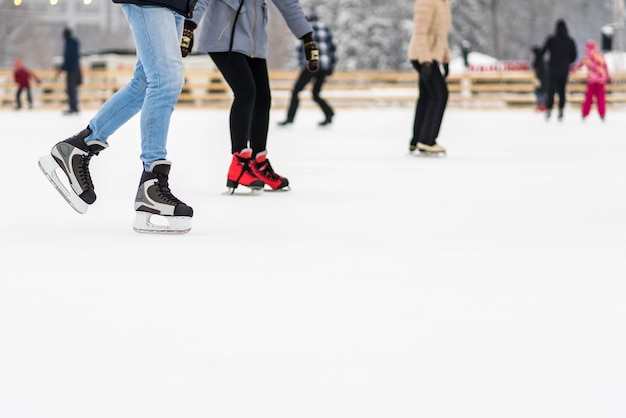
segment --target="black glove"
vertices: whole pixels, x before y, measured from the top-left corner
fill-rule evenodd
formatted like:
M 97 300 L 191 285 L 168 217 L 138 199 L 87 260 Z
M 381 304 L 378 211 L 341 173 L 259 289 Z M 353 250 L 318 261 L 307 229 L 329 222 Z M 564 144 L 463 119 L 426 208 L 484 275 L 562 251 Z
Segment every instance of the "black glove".
M 449 73 L 449 65 L 448 63 L 444 63 L 443 65 L 444 73 L 443 75 L 444 79 L 448 77 Z
M 307 62 L 307 65 L 310 72 L 317 72 L 319 68 L 319 50 L 317 44 L 313 41 L 312 34 L 308 33 L 302 38 L 304 51 Z
M 423 62 L 425 63 L 421 63 L 420 70 L 420 79 L 424 81 L 425 82 L 429 82 L 430 79 L 432 74 L 432 63 L 430 62 Z
M 194 33 L 193 31 L 197 28 L 197 24 L 190 20 L 185 20 L 184 25 L 183 34 L 181 40 L 180 49 L 181 47 L 181 53 L 182 57 L 186 57 L 190 54 L 193 47 Z

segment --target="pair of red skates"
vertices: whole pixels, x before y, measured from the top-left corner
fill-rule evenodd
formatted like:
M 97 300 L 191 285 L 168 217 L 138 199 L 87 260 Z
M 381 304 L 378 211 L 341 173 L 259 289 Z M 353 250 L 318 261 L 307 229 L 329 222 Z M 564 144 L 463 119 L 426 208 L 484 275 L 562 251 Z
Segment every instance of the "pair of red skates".
M 267 157 L 267 150 L 259 153 L 252 159 L 252 149 L 247 148 L 239 152 L 235 152 L 233 155 L 227 178 L 227 190 L 226 194 L 234 194 L 236 188 L 240 185 L 250 188 L 253 194 L 261 194 L 266 184 L 273 190 L 289 190 L 289 183 L 288 179 L 275 173 Z

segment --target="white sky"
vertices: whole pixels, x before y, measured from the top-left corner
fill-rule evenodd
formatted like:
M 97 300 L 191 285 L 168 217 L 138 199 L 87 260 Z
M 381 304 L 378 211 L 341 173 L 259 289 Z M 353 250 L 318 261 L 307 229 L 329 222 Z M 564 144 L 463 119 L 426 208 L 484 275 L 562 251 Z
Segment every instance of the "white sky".
M 91 163 L 98 200 L 84 216 L 73 212 L 40 172 L 36 160 L 54 144 L 86 126 L 92 113 L 62 118 L 57 111 L 0 112 L 5 183 L 0 213 L 5 224 L 0 240 L 0 418 L 264 417 L 279 418 L 485 418 L 624 417 L 626 413 L 626 261 L 626 184 L 624 111 L 610 110 L 606 124 L 594 114 L 583 124 L 577 108 L 569 108 L 562 124 L 530 111 L 447 111 L 439 142 L 450 150 L 445 160 L 408 156 L 413 109 L 339 109 L 332 128 L 317 128 L 322 112 L 305 108 L 287 130 L 275 126 L 285 112 L 273 112 L 268 155 L 276 171 L 289 177 L 293 191 L 252 197 L 222 196 L 229 162 L 228 115 L 226 110 L 177 110 L 173 117 L 169 147 L 172 191 L 195 209 L 192 232 L 181 236 L 141 235 L 132 231 L 134 194 L 140 177 L 138 120 L 132 120 L 110 139 L 110 147 Z

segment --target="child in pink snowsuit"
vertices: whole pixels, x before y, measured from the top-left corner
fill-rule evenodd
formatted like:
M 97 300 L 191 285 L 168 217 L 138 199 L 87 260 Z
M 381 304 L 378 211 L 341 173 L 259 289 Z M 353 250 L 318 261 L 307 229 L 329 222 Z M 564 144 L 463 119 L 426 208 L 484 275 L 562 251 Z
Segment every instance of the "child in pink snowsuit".
M 588 40 L 585 46 L 585 54 L 581 61 L 574 66 L 574 71 L 579 69 L 585 65 L 588 71 L 586 92 L 584 101 L 582 105 L 582 116 L 584 120 L 589 115 L 594 97 L 596 98 L 598 113 L 604 121 L 606 110 L 605 87 L 610 78 L 607 65 L 604 56 L 598 49 L 596 43 L 592 40 Z

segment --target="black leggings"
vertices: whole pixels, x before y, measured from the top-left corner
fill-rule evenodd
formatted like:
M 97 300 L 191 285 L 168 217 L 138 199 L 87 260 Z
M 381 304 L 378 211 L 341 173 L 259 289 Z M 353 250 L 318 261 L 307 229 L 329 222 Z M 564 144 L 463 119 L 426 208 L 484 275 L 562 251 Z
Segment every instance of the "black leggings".
M 265 59 L 251 58 L 237 52 L 209 53 L 212 59 L 235 95 L 230 114 L 231 152 L 235 153 L 249 147 L 253 149 L 253 156 L 266 150 L 271 102 L 271 96 L 267 63 Z
M 429 145 L 435 145 L 438 137 L 443 117 L 447 104 L 449 94 L 446 81 L 440 71 L 438 63 L 434 62 L 432 66 L 432 71 L 430 79 L 426 82 L 420 78 L 419 83 L 419 97 L 417 101 L 415 113 L 413 137 L 410 144 L 415 145 L 419 142 Z M 417 61 L 412 61 L 412 65 L 419 74 L 421 67 Z
M 16 93 L 16 107 L 21 109 L 22 105 L 21 96 L 23 91 L 26 91 L 27 100 L 30 107 L 31 106 L 32 108 L 32 101 L 31 88 L 29 87 L 19 87 Z
M 300 74 L 294 86 L 287 116 L 287 121 L 293 121 L 295 117 L 299 104 L 299 100 L 298 95 L 306 86 L 310 82 L 314 79 L 312 94 L 313 100 L 319 105 L 327 120 L 333 118 L 334 112 L 330 105 L 320 96 L 321 91 L 329 71 L 321 70 L 315 73 L 311 73 L 307 68 L 301 70 Z
M 567 75 L 563 76 L 557 75 L 550 75 L 548 85 L 548 90 L 546 104 L 547 109 L 552 109 L 554 105 L 555 94 L 558 94 L 559 98 L 558 109 L 564 109 L 566 102 L 566 87 L 568 79 Z

